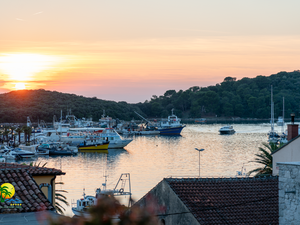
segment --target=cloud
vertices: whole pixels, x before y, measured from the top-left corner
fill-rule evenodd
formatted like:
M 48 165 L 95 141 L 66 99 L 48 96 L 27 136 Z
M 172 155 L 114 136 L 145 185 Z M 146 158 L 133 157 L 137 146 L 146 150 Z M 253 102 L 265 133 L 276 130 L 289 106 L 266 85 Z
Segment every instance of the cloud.
M 43 13 L 43 11 L 39 11 L 41 12 L 37 12 L 32 15 L 38 15 Z
M 16 20 L 20 21 L 24 21 L 24 20 L 20 18 L 16 18 Z

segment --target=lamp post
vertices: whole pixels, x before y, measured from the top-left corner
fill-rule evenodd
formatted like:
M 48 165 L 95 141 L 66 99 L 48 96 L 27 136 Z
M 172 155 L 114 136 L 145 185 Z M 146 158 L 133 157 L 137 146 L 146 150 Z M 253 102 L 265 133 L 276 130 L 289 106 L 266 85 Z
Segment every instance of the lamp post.
M 195 148 L 195 151 L 196 149 L 199 153 L 199 179 L 200 177 L 200 152 L 205 150 L 206 149 L 201 149 Z

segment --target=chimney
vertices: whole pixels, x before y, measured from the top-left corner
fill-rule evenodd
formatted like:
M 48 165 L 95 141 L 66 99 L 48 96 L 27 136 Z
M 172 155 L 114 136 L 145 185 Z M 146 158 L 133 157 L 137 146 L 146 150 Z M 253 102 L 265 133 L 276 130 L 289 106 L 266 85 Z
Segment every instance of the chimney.
M 298 124 L 294 124 L 294 121 L 295 115 L 293 112 L 291 115 L 291 123 L 293 124 L 289 124 L 287 125 L 288 129 L 288 135 L 287 140 L 289 141 L 294 138 L 298 136 Z

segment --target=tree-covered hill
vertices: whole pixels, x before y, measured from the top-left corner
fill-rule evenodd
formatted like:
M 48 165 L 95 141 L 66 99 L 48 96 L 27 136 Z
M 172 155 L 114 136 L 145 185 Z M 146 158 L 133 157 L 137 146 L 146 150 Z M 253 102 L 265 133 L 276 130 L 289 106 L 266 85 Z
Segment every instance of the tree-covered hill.
M 94 121 L 100 119 L 104 109 L 105 113 L 111 117 L 127 120 L 131 120 L 133 117 L 137 117 L 133 110 L 142 113 L 137 106 L 123 102 L 118 102 L 101 100 L 96 98 L 88 98 L 72 94 L 67 94 L 54 91 L 48 91 L 42 89 L 38 90 L 24 90 L 14 91 L 0 95 L 0 122 L 14 122 L 25 123 L 28 115 L 32 121 L 37 122 L 38 120 L 43 120 L 47 122 L 52 122 L 54 114 L 59 119 L 62 110 L 64 117 L 70 110 L 78 119 L 83 117 L 88 118 L 92 117 Z
M 171 109 L 174 108 L 177 115 L 181 117 L 189 117 L 193 118 L 213 116 L 224 117 L 259 118 L 266 119 L 270 117 L 271 84 L 273 88 L 275 111 L 275 117 L 281 116 L 283 107 L 283 96 L 285 99 L 285 115 L 289 116 L 293 112 L 297 114 L 300 110 L 300 71 L 294 71 L 292 72 L 280 72 L 277 74 L 269 76 L 258 76 L 254 78 L 244 78 L 240 80 L 230 77 L 226 77 L 222 83 L 207 87 L 201 87 L 195 86 L 183 91 L 167 90 L 163 96 L 153 96 L 149 102 L 142 103 L 138 104 L 141 110 L 146 113 L 149 117 L 165 117 L 169 114 Z
M 130 104 L 122 102 L 107 101 L 95 98 L 88 98 L 72 94 L 68 94 L 43 90 L 26 90 L 14 91 L 0 95 L 0 122 L 16 122 L 25 123 L 28 115 L 32 121 L 43 120 L 47 122 L 51 122 L 55 114 L 58 119 L 62 109 L 64 116 L 69 109 L 78 118 L 86 117 L 87 118 L 92 117 L 94 121 L 98 120 L 105 110 L 106 114 L 114 118 L 118 118 L 122 120 L 140 119 L 133 111 L 136 111 L 146 117 L 157 118 L 166 117 L 171 113 L 171 109 L 175 108 L 175 114 L 181 117 L 190 118 L 207 117 L 211 116 L 226 117 L 257 118 L 266 119 L 270 117 L 270 96 L 271 85 L 273 85 L 274 100 L 275 106 L 275 117 L 282 116 L 282 98 L 285 97 L 285 115 L 289 116 L 293 112 L 299 115 L 300 109 L 300 71 L 295 71 L 291 72 L 280 72 L 277 74 L 269 76 L 258 76 L 254 78 L 245 78 L 238 80 L 232 77 L 226 77 L 223 82 L 214 86 L 204 87 L 195 86 L 183 91 L 167 90 L 163 96 L 153 96 L 150 101 L 145 101 L 144 103 Z

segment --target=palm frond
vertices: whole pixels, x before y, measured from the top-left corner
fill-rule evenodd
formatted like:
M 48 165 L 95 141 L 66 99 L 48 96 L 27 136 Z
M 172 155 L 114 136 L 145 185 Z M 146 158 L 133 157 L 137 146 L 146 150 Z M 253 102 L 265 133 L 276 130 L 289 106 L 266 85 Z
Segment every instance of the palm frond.
M 69 206 L 69 203 L 65 200 L 67 200 L 67 197 L 62 194 L 58 193 L 61 192 L 68 193 L 67 191 L 63 190 L 55 190 L 55 208 L 58 213 L 63 214 L 65 214 L 62 212 L 66 210 L 65 209 L 59 202 L 63 203 L 67 206 Z M 65 183 L 61 182 L 57 182 L 54 184 L 59 184 L 63 185 Z
M 256 157 L 255 157 L 253 161 L 249 161 L 249 162 L 253 162 L 264 165 L 264 167 L 257 168 L 248 172 L 248 176 L 249 175 L 253 173 L 256 173 L 255 176 L 261 176 L 272 175 L 272 165 L 273 159 L 272 155 L 271 155 L 273 151 L 277 150 L 281 145 L 279 145 L 279 146 L 273 143 L 268 143 L 264 142 L 262 143 L 263 147 L 258 147 L 259 153 L 255 154 Z
M 62 190 L 54 190 L 57 192 L 61 192 L 68 193 L 68 191 Z

